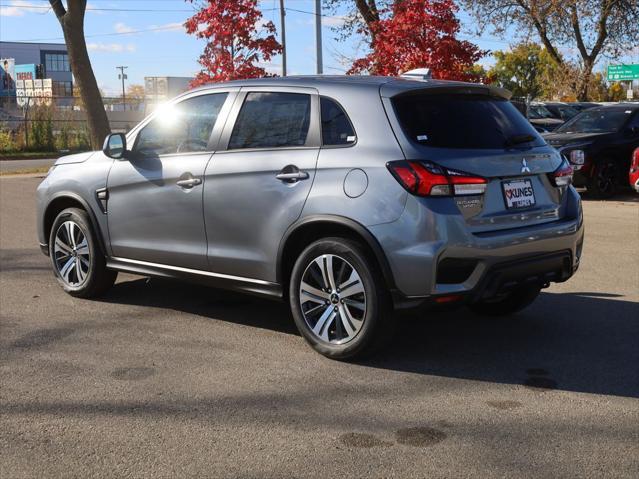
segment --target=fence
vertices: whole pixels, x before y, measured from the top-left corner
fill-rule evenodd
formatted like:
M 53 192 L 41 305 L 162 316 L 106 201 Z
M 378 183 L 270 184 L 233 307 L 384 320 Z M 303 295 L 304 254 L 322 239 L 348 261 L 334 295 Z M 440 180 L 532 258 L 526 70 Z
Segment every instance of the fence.
M 86 112 L 80 98 L 69 96 L 32 96 L 20 98 L 20 105 L 14 97 L 0 97 L 0 152 L 75 150 L 85 150 L 90 148 Z M 103 99 L 111 130 L 117 132 L 127 132 L 145 117 L 146 103 L 128 100 L 125 104 L 121 98 L 107 98 Z

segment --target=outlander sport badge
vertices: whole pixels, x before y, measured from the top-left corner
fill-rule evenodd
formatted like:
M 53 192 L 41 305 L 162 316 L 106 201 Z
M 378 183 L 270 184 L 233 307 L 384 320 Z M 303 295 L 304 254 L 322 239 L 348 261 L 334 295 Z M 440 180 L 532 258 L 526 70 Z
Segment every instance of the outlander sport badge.
M 521 173 L 531 173 L 531 171 L 529 167 L 525 158 L 522 160 L 522 164 Z

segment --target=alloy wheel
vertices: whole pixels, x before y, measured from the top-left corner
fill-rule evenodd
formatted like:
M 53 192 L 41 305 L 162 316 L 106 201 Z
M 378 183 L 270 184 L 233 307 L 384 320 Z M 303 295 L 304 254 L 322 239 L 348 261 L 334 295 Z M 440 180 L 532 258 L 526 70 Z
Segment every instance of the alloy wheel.
M 299 300 L 302 313 L 309 328 L 316 337 L 322 341 L 333 344 L 343 344 L 352 340 L 360 331 L 364 321 L 367 306 L 365 290 L 360 276 L 356 270 L 350 263 L 340 256 L 331 254 L 325 254 L 314 259 L 306 268 L 302 277 L 299 293 Z
M 86 235 L 79 225 L 73 221 L 65 221 L 58 228 L 55 235 L 54 252 L 54 263 L 61 279 L 69 286 L 75 287 L 83 283 L 88 276 L 90 267 L 90 252 Z

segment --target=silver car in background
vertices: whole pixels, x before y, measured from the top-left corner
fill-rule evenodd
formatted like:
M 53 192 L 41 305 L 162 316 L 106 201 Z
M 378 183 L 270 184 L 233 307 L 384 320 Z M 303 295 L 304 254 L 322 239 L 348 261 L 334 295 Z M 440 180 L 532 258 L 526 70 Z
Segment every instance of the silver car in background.
M 128 134 L 110 134 L 102 150 L 60 158 L 38 189 L 38 233 L 42 251 L 50 256 L 55 276 L 66 292 L 77 297 L 97 297 L 113 285 L 118 271 L 188 280 L 288 301 L 298 330 L 317 351 L 329 357 L 343 359 L 370 352 L 390 337 L 395 321 L 393 310 L 441 305 L 467 306 L 479 314 L 507 315 L 526 307 L 548 284 L 567 280 L 579 267 L 584 231 L 580 198 L 571 185 L 572 169 L 509 102 L 506 91 L 487 86 L 434 80 L 419 81 L 382 77 L 333 77 L 329 76 L 250 80 L 216 84 L 188 92 L 153 113 Z

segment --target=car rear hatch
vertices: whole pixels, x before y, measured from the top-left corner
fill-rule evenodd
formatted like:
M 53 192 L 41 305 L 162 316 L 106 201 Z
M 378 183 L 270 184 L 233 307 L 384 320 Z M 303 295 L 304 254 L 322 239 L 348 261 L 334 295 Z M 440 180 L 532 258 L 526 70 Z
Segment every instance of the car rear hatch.
M 415 192 L 426 201 L 454 201 L 465 219 L 471 232 L 479 234 L 560 220 L 563 215 L 562 201 L 566 183 L 567 165 L 556 151 L 548 146 L 523 116 L 502 94 L 486 87 L 465 85 L 461 87 L 436 87 L 409 90 L 383 98 L 391 123 L 405 155 L 408 165 L 390 162 L 389 167 L 397 179 L 397 166 L 403 166 L 413 170 L 419 181 L 436 182 L 438 173 L 461 184 L 450 189 L 437 188 Z M 479 184 L 482 178 L 484 185 L 480 187 L 462 186 L 464 181 Z M 555 174 L 559 171 L 562 177 L 558 183 Z

